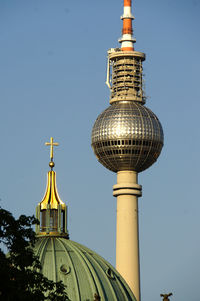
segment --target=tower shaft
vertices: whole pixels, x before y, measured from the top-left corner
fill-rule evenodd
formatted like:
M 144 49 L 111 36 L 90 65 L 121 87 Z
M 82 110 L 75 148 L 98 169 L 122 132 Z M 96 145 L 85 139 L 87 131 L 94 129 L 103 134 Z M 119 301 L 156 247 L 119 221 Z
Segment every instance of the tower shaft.
M 137 184 L 137 172 L 131 171 L 119 171 L 117 174 L 117 184 L 113 186 L 113 194 L 117 199 L 117 212 L 116 235 L 116 268 L 122 276 L 126 281 L 136 297 L 137 301 L 140 301 L 140 278 L 139 255 L 139 237 L 138 214 L 138 199 L 141 195 L 141 186 Z

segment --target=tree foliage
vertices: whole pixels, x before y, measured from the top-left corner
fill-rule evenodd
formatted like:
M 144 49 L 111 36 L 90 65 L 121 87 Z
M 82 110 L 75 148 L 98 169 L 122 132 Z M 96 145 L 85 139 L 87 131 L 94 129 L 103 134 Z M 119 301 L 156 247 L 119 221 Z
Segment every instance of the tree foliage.
M 65 291 L 65 288 L 62 282 L 54 283 L 42 275 L 40 271 L 41 267 L 39 260 L 34 254 L 33 249 L 35 241 L 35 233 L 31 226 L 37 223 L 37 221 L 34 216 L 33 217 L 22 215 L 16 220 L 9 211 L 5 210 L 0 207 L 0 280 L 0 300 L 7 301 L 41 301 L 45 300 L 56 301 L 62 301 L 69 300 Z M 4 251 L 6 246 L 8 253 L 7 256 Z

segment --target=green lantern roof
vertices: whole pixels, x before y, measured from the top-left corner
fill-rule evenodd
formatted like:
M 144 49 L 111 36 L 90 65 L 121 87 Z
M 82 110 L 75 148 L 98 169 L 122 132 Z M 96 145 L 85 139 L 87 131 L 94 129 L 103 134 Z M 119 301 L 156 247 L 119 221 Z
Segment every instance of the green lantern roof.
M 93 301 L 97 300 L 106 301 L 112 301 L 116 300 L 125 301 L 132 300 L 136 301 L 135 297 L 123 278 L 120 275 L 107 261 L 93 251 L 78 243 L 62 237 L 43 236 L 37 239 L 35 247 L 35 254 L 38 255 L 42 265 L 42 273 L 51 280 L 56 281 L 62 280 L 66 287 L 66 291 L 70 300 L 73 301 Z

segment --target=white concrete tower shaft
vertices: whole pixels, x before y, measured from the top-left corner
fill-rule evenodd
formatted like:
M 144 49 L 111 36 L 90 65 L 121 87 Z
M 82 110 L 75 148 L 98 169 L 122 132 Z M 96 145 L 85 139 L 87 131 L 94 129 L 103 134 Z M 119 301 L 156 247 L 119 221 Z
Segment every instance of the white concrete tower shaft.
M 126 281 L 134 293 L 137 300 L 138 301 L 140 300 L 140 278 L 139 255 L 139 236 L 138 213 L 138 197 L 140 197 L 142 188 L 137 182 L 137 178 L 138 176 L 137 172 L 131 171 L 119 171 L 117 174 L 117 184 L 113 186 L 113 194 L 117 199 L 117 213 L 116 236 L 116 268 Z

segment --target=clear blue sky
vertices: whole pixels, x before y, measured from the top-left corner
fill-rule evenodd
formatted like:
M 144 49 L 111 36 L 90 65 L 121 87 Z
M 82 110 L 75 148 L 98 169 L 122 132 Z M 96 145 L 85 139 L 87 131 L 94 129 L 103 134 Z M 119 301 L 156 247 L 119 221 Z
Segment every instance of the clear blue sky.
M 96 118 L 109 104 L 109 91 L 105 84 L 106 74 L 106 53 L 109 48 L 118 47 L 117 41 L 121 34 L 122 0 L 97 1 L 41 0 L 0 0 L 0 120 L 1 188 L 0 193 L 1 205 L 11 211 L 16 216 L 22 213 L 30 215 L 34 213 L 36 205 L 42 199 L 45 189 L 49 158 L 49 149 L 43 145 L 52 135 L 59 144 L 55 156 L 58 188 L 61 199 L 65 201 L 69 207 L 69 219 L 68 224 L 71 239 L 79 242 L 98 252 L 114 265 L 115 261 L 115 221 L 116 201 L 112 196 L 112 185 L 116 183 L 116 175 L 103 167 L 97 162 L 90 146 L 91 129 Z M 163 126 L 165 135 L 165 145 L 157 163 L 139 176 L 139 182 L 143 187 L 143 197 L 139 200 L 142 301 L 160 301 L 160 293 L 173 291 L 174 295 L 171 301 L 199 301 L 200 271 L 200 199 L 199 194 L 200 144 L 199 123 L 200 101 L 199 82 L 200 62 L 199 58 L 200 48 L 199 32 L 200 28 L 200 0 L 168 0 L 138 0 L 134 2 L 136 50 L 146 52 L 147 58 L 144 67 L 146 86 L 146 93 L 149 97 L 146 104 L 159 118 Z

